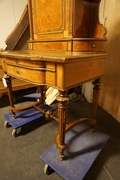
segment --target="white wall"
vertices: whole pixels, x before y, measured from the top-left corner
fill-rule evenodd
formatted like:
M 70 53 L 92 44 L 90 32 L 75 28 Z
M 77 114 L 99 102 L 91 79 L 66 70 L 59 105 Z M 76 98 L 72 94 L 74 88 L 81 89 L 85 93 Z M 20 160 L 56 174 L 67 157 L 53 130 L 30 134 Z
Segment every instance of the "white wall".
M 5 48 L 6 46 L 5 41 L 8 36 L 14 28 L 19 20 L 19 18 L 20 18 L 25 7 L 27 3 L 27 0 L 0 0 L 0 48 L 6 49 Z

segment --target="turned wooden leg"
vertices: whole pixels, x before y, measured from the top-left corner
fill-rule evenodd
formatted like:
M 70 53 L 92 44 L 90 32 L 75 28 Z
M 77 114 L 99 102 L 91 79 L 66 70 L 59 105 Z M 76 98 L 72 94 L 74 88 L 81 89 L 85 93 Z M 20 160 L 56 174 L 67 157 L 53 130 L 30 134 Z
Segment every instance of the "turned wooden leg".
M 65 135 L 66 119 L 66 107 L 67 109 L 66 104 L 66 102 L 70 100 L 69 99 L 67 95 L 66 91 L 61 91 L 58 93 L 60 93 L 58 97 L 57 96 L 58 106 L 58 113 L 59 129 L 59 139 L 58 141 L 60 142 L 56 142 L 57 144 L 56 143 L 58 150 L 59 148 L 60 153 L 59 156 L 62 161 L 64 158 L 64 150 L 66 149 L 67 145 L 65 143 Z
M 5 73 L 3 77 L 5 80 L 7 85 L 8 91 L 8 93 L 10 105 L 11 108 L 14 108 L 14 101 L 12 91 L 12 84 L 10 76 L 9 76 L 6 74 Z M 12 113 L 12 114 L 15 118 L 15 111 L 14 113 L 11 109 Z
M 44 85 L 41 85 L 37 87 L 37 93 L 41 93 L 41 97 L 36 101 L 40 102 L 38 101 L 43 101 L 44 104 L 45 100 L 45 96 L 44 89 Z
M 99 78 L 94 81 L 93 82 L 94 87 L 93 90 L 93 101 L 92 112 L 92 116 L 90 122 L 91 127 L 90 128 L 91 133 L 94 129 L 94 127 L 96 123 L 96 116 L 97 106 L 98 100 L 100 89 L 100 78 Z

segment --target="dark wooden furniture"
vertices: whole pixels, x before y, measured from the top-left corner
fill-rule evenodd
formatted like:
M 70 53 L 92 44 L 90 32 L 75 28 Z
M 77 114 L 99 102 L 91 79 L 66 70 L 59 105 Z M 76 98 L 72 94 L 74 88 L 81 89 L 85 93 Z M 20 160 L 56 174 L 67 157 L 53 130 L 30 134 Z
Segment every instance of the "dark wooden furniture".
M 11 51 L 1 52 L 0 56 L 2 60 L 2 66 L 5 72 L 4 77 L 6 81 L 8 87 L 11 110 L 15 117 L 15 112 L 22 110 L 26 108 L 19 109 L 14 107 L 12 95 L 12 88 L 11 84 L 10 75 L 37 85 L 41 85 L 41 93 L 43 85 L 48 85 L 57 88 L 59 91 L 59 95 L 57 96 L 58 104 L 58 118 L 53 113 L 45 111 L 37 107 L 38 103 L 44 103 L 44 93 L 39 102 L 35 103 L 33 106 L 38 109 L 48 118 L 58 121 L 59 127 L 58 135 L 56 137 L 56 146 L 60 152 L 59 157 L 64 160 L 64 150 L 68 147 L 65 143 L 65 134 L 69 129 L 77 124 L 82 122 L 89 121 L 91 126 L 90 129 L 93 130 L 96 122 L 96 113 L 98 96 L 99 94 L 100 78 L 103 74 L 104 62 L 106 55 L 105 49 L 106 39 L 106 30 L 99 22 L 99 10 L 100 0 L 56 0 L 58 1 L 50 0 L 29 0 L 28 3 L 29 15 L 30 31 L 29 50 L 25 51 Z M 93 106 L 91 118 L 89 119 L 84 118 L 73 122 L 69 124 L 66 124 L 66 103 L 69 99 L 67 94 L 67 90 L 92 79 L 94 80 L 93 102 Z

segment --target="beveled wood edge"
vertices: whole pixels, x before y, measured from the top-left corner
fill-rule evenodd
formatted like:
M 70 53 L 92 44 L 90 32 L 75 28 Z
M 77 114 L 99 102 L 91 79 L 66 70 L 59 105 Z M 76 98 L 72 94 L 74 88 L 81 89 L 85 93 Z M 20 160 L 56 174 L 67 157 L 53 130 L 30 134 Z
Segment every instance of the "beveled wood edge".
M 32 39 L 28 40 L 28 43 L 44 42 L 47 42 L 45 43 L 50 42 L 59 42 L 57 41 L 61 42 L 74 41 L 89 41 L 87 40 L 92 41 L 105 41 L 109 40 L 105 37 L 106 38 L 66 38 L 62 39 L 64 38 L 56 39 L 40 39 L 30 40 Z
M 25 50 L 21 51 L 8 51 L 0 52 L 0 60 L 3 56 L 4 59 L 3 64 L 6 58 L 10 58 L 18 60 L 20 59 L 23 60 L 23 59 L 26 60 L 33 61 L 33 60 L 37 62 L 37 61 L 41 61 L 44 62 L 44 61 L 56 63 L 63 63 L 61 64 L 70 63 L 68 62 L 74 63 L 76 61 L 82 61 L 86 59 L 88 60 L 88 59 L 105 58 L 107 57 L 107 53 L 105 52 L 86 52 L 67 52 L 57 51 L 59 52 L 49 51 L 27 50 Z M 35 54 L 32 54 L 33 53 Z M 71 61 L 72 60 L 74 61 Z

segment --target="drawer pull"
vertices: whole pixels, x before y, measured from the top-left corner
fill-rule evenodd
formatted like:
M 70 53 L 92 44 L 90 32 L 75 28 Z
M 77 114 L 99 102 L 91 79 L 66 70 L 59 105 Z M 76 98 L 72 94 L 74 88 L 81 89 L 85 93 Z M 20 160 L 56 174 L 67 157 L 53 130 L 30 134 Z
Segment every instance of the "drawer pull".
M 21 73 L 17 70 L 16 73 L 19 74 Z
M 49 48 L 49 46 L 50 45 L 46 44 L 46 48 Z
M 92 48 L 95 48 L 96 45 L 94 44 L 93 43 Z

